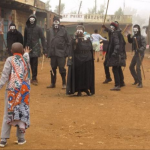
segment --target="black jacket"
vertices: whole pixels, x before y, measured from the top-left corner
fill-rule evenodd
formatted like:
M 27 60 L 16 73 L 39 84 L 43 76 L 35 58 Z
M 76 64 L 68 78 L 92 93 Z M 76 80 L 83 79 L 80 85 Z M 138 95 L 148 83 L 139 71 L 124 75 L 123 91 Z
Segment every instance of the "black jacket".
M 104 41 L 104 40 L 101 42 L 99 43 L 103 43 L 103 51 L 106 52 L 107 52 L 109 41 Z
M 125 46 L 125 42 L 124 39 L 120 31 L 119 30 L 115 30 L 117 31 L 112 32 L 111 37 L 109 43 L 107 54 L 107 66 L 126 66 L 126 60 L 125 62 L 126 58 Z
M 67 33 L 67 32 L 64 27 L 60 26 L 59 31 L 56 33 L 55 34 L 53 29 L 54 28 L 52 28 L 48 30 L 47 31 L 47 51 L 48 57 L 51 57 L 49 58 L 57 56 L 60 57 L 67 57 L 69 52 L 70 47 L 71 43 L 70 45 L 70 39 Z
M 141 35 L 135 35 L 131 37 L 130 33 L 127 37 L 128 37 L 128 42 L 131 43 L 132 43 L 132 51 L 135 51 L 135 55 L 138 55 L 138 52 L 140 52 L 140 55 L 143 56 L 144 56 L 144 52 L 146 48 L 146 42 L 145 38 Z M 135 39 L 136 38 L 138 45 L 138 50 L 137 52 L 137 47 Z
M 42 28 L 37 25 L 36 26 L 37 20 L 35 15 L 30 15 L 26 23 L 26 27 L 24 33 L 24 47 L 27 46 L 29 46 L 32 51 L 30 53 L 30 57 L 40 57 L 41 53 L 41 49 L 39 40 L 41 39 L 41 41 L 43 49 L 43 53 L 45 54 L 46 50 L 46 46 L 45 39 L 42 29 Z M 34 24 L 32 25 L 30 24 L 29 19 L 29 18 L 33 17 L 36 19 L 36 20 Z
M 9 55 L 12 55 L 11 51 L 11 47 L 13 43 L 18 42 L 22 44 L 23 44 L 23 37 L 21 33 L 17 30 L 13 31 L 15 32 L 8 31 L 7 34 L 7 43 L 8 51 Z
M 71 43 L 71 50 L 69 54 L 67 65 L 68 65 L 68 69 L 67 84 L 66 93 L 69 94 L 74 94 L 74 93 L 79 91 L 80 90 L 81 92 L 87 89 L 88 90 L 90 90 L 90 93 L 95 94 L 95 79 L 94 68 L 93 49 L 92 44 L 90 40 L 84 40 L 78 39 L 78 43 L 76 43 L 76 39 L 73 39 Z

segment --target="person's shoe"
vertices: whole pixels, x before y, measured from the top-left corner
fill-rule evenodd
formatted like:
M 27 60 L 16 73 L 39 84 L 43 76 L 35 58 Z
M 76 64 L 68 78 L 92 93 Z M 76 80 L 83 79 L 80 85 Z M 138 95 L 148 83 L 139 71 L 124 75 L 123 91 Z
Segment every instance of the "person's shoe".
M 106 79 L 103 83 L 104 84 L 106 84 L 112 81 L 111 77 L 110 79 Z
M 56 87 L 55 84 L 51 84 L 50 86 L 47 86 L 47 88 L 55 88 Z
M 125 85 L 125 83 L 121 84 L 120 83 L 120 87 L 124 87 Z
M 115 87 L 109 90 L 113 91 L 120 91 L 120 86 L 115 86 Z
M 82 96 L 82 93 L 79 91 L 77 94 L 77 96 Z
M 91 96 L 90 92 L 87 90 L 83 91 L 89 96 Z
M 66 89 L 66 84 L 63 84 L 62 87 L 62 89 Z
M 36 87 L 38 84 L 37 78 L 36 80 L 31 80 L 31 84 L 35 85 Z
M 26 140 L 24 139 L 17 139 L 19 140 L 14 142 L 17 143 L 15 144 L 22 145 L 26 143 Z
M 143 88 L 142 82 L 141 84 L 140 82 L 137 86 L 137 88 Z
M 131 85 L 137 85 L 139 83 L 136 81 Z
M 7 141 L 0 141 L 0 147 L 5 147 L 7 145 Z

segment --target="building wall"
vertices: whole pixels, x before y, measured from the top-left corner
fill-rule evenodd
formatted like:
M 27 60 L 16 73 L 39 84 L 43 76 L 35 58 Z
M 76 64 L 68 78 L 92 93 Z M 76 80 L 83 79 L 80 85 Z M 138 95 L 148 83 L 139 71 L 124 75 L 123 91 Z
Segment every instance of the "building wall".
M 26 24 L 26 22 L 30 14 L 30 13 L 25 12 L 21 11 L 17 11 L 19 10 L 15 11 L 15 23 L 18 30 L 24 35 L 24 31 Z
M 4 41 L 6 44 L 7 31 L 8 33 L 10 23 L 14 21 L 14 15 L 12 10 L 0 8 L 0 49 L 1 51 L 4 47 L 5 49 L 5 46 Z
M 27 5 L 32 5 L 33 6 L 34 4 L 34 0 L 14 0 L 21 3 L 29 4 Z

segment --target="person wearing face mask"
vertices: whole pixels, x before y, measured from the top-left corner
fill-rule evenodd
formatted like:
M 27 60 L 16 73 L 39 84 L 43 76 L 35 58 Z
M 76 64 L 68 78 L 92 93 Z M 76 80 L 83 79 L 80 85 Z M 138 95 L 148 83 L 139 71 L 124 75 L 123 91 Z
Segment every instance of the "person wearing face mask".
M 16 42 L 18 42 L 22 44 L 23 44 L 23 37 L 21 33 L 16 29 L 16 25 L 13 23 L 12 22 L 9 26 L 9 31 L 7 33 L 7 44 L 8 52 L 9 56 L 12 56 L 13 55 L 11 51 L 12 44 Z
M 141 30 L 139 25 L 137 24 L 133 26 L 133 32 L 134 34 L 131 38 L 131 34 L 128 34 L 128 42 L 131 43 L 132 43 L 132 51 L 134 51 L 134 55 L 133 57 L 129 68 L 132 76 L 134 80 L 134 81 L 133 85 L 137 85 L 137 88 L 142 88 L 143 86 L 142 82 L 141 69 L 140 67 L 144 57 L 144 52 L 146 48 L 146 42 L 145 38 L 141 35 Z M 137 48 L 136 42 L 137 41 L 138 46 Z M 135 67 L 136 65 L 136 69 L 135 71 Z
M 124 78 L 121 67 L 123 66 L 125 67 L 126 65 L 125 58 L 126 60 L 125 55 L 125 50 L 124 52 L 125 47 L 124 42 L 123 44 L 121 32 L 117 30 L 118 28 L 118 24 L 114 22 L 113 21 L 110 25 L 110 35 L 112 36 L 110 36 L 108 48 L 106 58 L 106 64 L 108 67 L 112 67 L 113 72 L 114 76 L 115 84 L 114 88 L 113 88 L 109 90 L 116 91 L 120 91 L 120 87 L 124 86 Z
M 79 24 L 76 28 L 75 38 L 72 41 L 72 49 L 69 55 L 68 60 L 68 64 L 67 62 L 68 67 L 68 71 L 67 86 L 66 93 L 69 95 L 73 94 L 76 92 L 77 92 L 77 96 L 81 96 L 82 94 L 82 92 L 84 92 L 89 96 L 95 94 L 95 90 L 94 73 L 94 65 L 93 52 L 93 48 L 92 44 L 90 40 L 85 38 L 83 34 L 85 29 L 83 25 L 84 24 Z
M 24 47 L 29 47 L 31 51 L 30 54 L 30 62 L 32 74 L 32 78 L 31 83 L 34 85 L 38 85 L 37 75 L 38 61 L 38 57 L 42 56 L 41 55 L 41 50 L 40 41 L 39 43 L 40 39 L 42 44 L 43 50 L 43 54 L 46 54 L 46 43 L 45 38 L 43 33 L 42 28 L 37 25 L 37 20 L 35 15 L 33 14 L 31 15 L 30 15 L 26 23 L 26 25 L 24 33 Z
M 51 66 L 52 70 L 50 70 L 51 74 L 51 84 L 46 88 L 55 88 L 56 86 L 56 71 L 57 67 L 59 68 L 59 72 L 62 78 L 62 89 L 66 89 L 66 71 L 65 66 L 66 62 L 66 58 L 68 55 L 69 50 L 70 46 L 70 37 L 69 37 L 67 32 L 65 28 L 65 27 L 60 25 L 60 21 L 58 17 L 54 16 L 53 21 L 53 27 L 47 30 L 47 55 L 50 59 L 51 57 Z

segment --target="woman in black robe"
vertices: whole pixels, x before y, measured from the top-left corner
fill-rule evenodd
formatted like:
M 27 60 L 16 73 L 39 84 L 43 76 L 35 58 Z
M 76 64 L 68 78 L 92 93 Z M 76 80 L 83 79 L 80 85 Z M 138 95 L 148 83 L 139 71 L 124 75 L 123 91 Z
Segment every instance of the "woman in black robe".
M 77 28 L 76 35 L 74 39 L 72 39 L 72 48 L 70 52 L 70 56 L 68 58 L 68 71 L 67 86 L 66 93 L 69 94 L 73 94 L 78 91 L 77 96 L 81 96 L 82 94 L 82 92 L 84 92 L 89 96 L 95 94 L 94 72 L 94 66 L 93 51 L 92 44 L 90 40 L 91 39 L 85 39 L 84 36 L 84 28 L 83 24 L 81 24 L 77 26 Z

